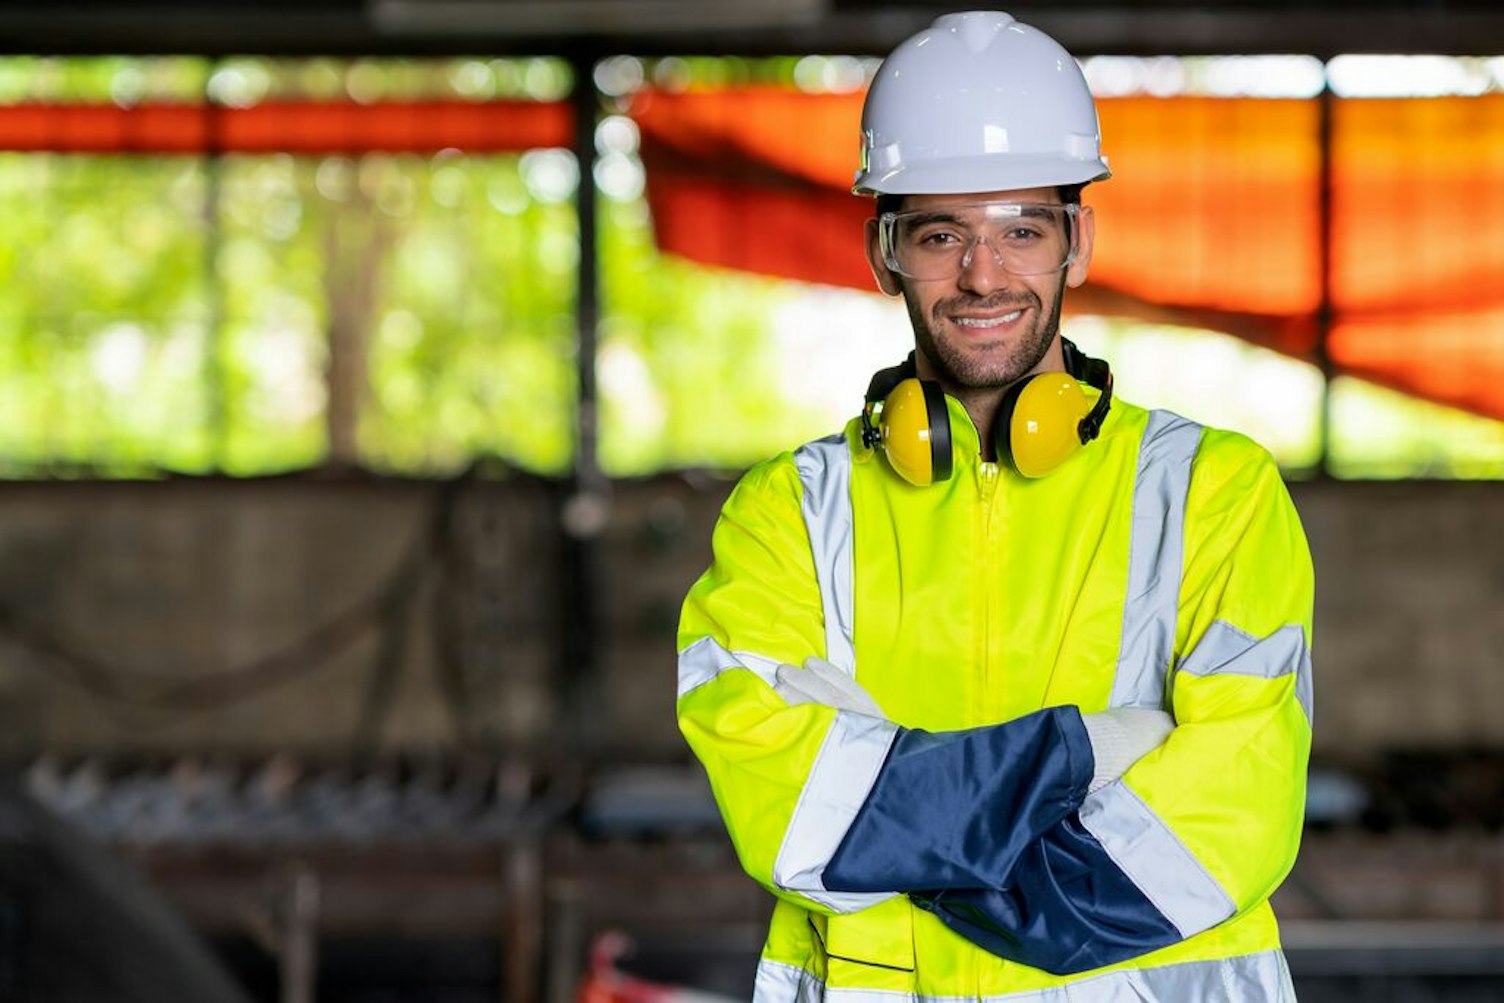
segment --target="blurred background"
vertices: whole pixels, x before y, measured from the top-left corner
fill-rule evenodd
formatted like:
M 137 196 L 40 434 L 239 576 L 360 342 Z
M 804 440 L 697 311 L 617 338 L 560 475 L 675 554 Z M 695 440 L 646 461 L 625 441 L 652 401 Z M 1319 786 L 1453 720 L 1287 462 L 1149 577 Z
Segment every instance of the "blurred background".
M 707 561 L 710 526 L 738 470 L 833 429 L 857 411 L 870 372 L 899 360 L 910 342 L 904 309 L 872 288 L 859 239 L 871 203 L 850 197 L 861 97 L 881 54 L 955 4 L 874 0 L 404 0 L 0 2 L 0 964 L 0 1000 L 389 1001 L 746 999 L 770 901 L 737 867 L 705 786 L 673 726 L 674 627 L 682 594 Z M 1092 280 L 1068 305 L 1067 335 L 1113 364 L 1121 397 L 1252 434 L 1281 461 L 1317 561 L 1316 743 L 1303 855 L 1276 899 L 1302 1000 L 1504 1000 L 1504 15 L 1489 2 L 1061 2 L 1012 9 L 1078 54 L 1098 100 L 1113 180 L 1086 191 L 1100 222 Z

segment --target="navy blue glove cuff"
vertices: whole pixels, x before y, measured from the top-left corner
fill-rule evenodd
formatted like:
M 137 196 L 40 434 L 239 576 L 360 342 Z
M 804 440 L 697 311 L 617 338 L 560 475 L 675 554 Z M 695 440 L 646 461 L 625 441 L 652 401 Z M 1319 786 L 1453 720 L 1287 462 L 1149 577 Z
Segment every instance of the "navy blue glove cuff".
M 1094 757 L 1077 707 L 1048 708 L 1004 724 L 948 733 L 909 730 L 900 732 L 873 788 L 823 874 L 824 887 L 833 891 L 903 891 L 952 888 L 999 888 L 1006 885 L 1021 853 L 1081 804 L 1092 776 Z

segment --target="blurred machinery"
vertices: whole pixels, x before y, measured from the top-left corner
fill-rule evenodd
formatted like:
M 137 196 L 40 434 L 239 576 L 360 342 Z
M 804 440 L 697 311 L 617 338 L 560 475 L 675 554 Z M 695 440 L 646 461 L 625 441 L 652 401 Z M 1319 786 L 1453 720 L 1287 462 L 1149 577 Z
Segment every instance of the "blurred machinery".
M 308 478 L 275 482 L 25 486 L 0 498 L 0 752 L 39 803 L 145 872 L 258 1000 L 337 1003 L 381 999 L 640 1000 L 675 987 L 745 999 L 771 901 L 738 867 L 699 769 L 690 764 L 673 723 L 673 632 L 679 598 L 700 567 L 726 480 L 676 477 L 614 484 L 596 537 L 593 620 L 574 607 L 559 486 L 526 477 L 472 477 L 450 484 Z M 1319 568 L 1315 759 L 1304 853 L 1276 900 L 1303 1000 L 1500 999 L 1504 973 L 1504 721 L 1488 712 L 1502 625 L 1474 611 L 1498 606 L 1504 550 L 1493 493 L 1468 485 L 1294 485 Z M 16 911 L 0 903 L 0 942 L 16 930 Z M 1423 515 L 1440 503 L 1455 516 L 1439 524 Z

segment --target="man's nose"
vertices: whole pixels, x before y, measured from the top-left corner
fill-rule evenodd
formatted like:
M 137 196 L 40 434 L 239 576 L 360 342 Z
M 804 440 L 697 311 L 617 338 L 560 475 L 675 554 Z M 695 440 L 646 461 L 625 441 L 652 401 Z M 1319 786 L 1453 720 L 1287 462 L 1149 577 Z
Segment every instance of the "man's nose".
M 1009 283 L 1012 277 L 1004 267 L 1002 257 L 984 236 L 978 235 L 972 241 L 961 261 L 961 270 L 957 281 L 960 287 L 973 292 L 984 294 Z

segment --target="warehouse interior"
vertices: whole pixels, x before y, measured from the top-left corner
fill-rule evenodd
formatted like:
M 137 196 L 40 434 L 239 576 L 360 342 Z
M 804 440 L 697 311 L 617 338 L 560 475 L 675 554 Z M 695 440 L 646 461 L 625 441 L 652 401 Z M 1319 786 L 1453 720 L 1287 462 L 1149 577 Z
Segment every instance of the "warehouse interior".
M 903 352 L 907 319 L 874 291 L 859 239 L 871 203 L 849 195 L 863 89 L 882 54 L 956 4 L 875 0 L 320 0 L 4 3 L 0 14 L 0 367 L 9 418 L 0 443 L 0 1001 L 747 1000 L 772 899 L 741 871 L 705 781 L 674 725 L 675 626 L 684 593 L 706 565 L 715 517 L 741 470 L 854 416 L 868 376 Z M 1124 398 L 1246 428 L 1280 460 L 1317 568 L 1314 747 L 1302 854 L 1273 901 L 1302 1000 L 1463 1001 L 1504 999 L 1504 19 L 1494 3 L 1064 2 L 1010 8 L 1075 53 L 1097 93 L 1113 179 L 1087 191 L 1103 223 L 1092 279 L 1071 304 L 1064 329 L 1113 363 Z

